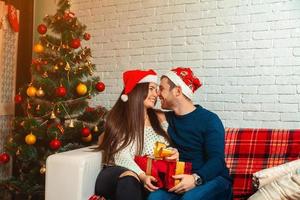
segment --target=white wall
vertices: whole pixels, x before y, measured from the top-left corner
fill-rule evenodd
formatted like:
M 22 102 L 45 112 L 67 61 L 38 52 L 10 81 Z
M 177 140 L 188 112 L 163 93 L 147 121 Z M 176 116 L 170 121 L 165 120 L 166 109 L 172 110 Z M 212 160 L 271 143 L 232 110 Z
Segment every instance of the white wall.
M 300 0 L 295 0 L 72 0 L 72 9 L 83 23 L 87 24 L 87 29 L 92 35 L 92 39 L 87 43 L 92 49 L 93 61 L 97 66 L 97 73 L 106 84 L 106 91 L 96 97 L 94 103 L 112 107 L 122 88 L 121 74 L 124 70 L 134 68 L 153 68 L 161 74 L 173 66 L 191 66 L 204 84 L 197 92 L 194 101 L 217 113 L 227 127 L 258 127 L 281 128 L 300 128 Z

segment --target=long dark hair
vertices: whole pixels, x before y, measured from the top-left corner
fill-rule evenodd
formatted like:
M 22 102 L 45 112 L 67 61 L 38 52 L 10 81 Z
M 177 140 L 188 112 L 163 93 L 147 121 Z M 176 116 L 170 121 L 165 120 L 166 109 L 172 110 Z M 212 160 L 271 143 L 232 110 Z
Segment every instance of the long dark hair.
M 144 128 L 145 124 L 144 101 L 148 94 L 149 83 L 139 83 L 128 95 L 128 102 L 123 102 L 120 97 L 112 108 L 109 112 L 106 120 L 105 127 L 103 142 L 99 145 L 98 149 L 103 151 L 103 163 L 107 164 L 114 163 L 114 158 L 115 154 L 122 150 L 135 141 L 137 142 L 137 154 L 141 154 L 144 146 Z M 151 125 L 156 132 L 166 138 L 167 141 L 170 141 L 168 136 L 164 129 L 162 128 L 154 109 L 147 109 L 147 111 Z

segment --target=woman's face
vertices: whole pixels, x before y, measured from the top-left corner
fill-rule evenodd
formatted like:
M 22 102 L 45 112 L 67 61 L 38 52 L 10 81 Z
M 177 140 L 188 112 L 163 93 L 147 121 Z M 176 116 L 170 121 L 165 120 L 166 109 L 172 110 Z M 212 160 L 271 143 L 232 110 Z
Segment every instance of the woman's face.
M 145 108 L 153 108 L 155 106 L 157 99 L 158 96 L 157 91 L 157 84 L 152 82 L 150 82 L 149 85 L 148 90 L 148 94 L 145 100 L 144 99 L 144 104 Z

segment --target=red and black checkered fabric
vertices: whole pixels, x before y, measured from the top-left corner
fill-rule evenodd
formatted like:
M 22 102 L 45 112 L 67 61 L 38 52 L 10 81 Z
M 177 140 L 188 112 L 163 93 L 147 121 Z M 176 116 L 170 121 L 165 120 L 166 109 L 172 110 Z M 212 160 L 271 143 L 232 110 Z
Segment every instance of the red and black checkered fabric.
M 300 158 L 300 129 L 294 130 L 263 129 L 248 129 L 226 128 L 225 145 L 225 156 L 226 162 L 233 180 L 233 187 L 234 199 L 244 199 L 255 192 L 252 183 L 252 174 L 260 170 L 282 164 L 286 162 Z

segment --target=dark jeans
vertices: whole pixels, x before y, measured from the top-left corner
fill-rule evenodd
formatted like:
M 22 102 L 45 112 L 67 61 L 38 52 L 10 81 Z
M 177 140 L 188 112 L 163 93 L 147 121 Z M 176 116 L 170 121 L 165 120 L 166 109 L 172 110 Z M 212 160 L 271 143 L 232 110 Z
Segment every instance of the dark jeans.
M 143 186 L 135 177 L 131 176 L 124 176 L 120 178 L 120 175 L 126 171 L 130 171 L 128 169 L 120 166 L 107 166 L 102 169 L 97 178 L 95 188 L 95 194 L 101 196 L 105 197 L 106 199 L 117 200 L 130 200 L 128 199 L 137 200 L 141 200 L 145 199 L 145 192 Z
M 187 192 L 182 195 L 174 194 L 176 193 L 171 193 L 161 189 L 157 190 L 149 194 L 148 200 L 231 200 L 232 198 L 231 182 L 228 180 L 220 176 L 219 176 L 214 179 L 202 185 L 198 186 Z

